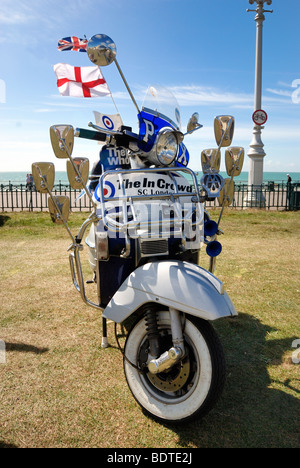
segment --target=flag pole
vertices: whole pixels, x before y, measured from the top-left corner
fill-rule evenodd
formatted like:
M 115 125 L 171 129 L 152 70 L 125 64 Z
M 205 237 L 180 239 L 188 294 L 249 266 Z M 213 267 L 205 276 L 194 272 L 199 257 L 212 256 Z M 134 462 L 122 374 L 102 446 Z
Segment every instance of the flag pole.
M 119 115 L 121 115 L 119 110 L 117 106 L 113 97 L 112 92 L 111 94 L 111 98 L 116 110 Z

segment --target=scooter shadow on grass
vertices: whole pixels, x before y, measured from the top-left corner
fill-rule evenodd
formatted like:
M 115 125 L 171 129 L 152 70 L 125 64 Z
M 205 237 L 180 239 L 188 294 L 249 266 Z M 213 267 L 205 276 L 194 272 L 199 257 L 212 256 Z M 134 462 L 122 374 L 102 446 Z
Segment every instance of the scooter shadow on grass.
M 42 354 L 49 351 L 49 348 L 41 348 L 31 345 L 23 343 L 16 343 L 6 342 L 5 344 L 7 353 L 8 352 L 12 351 L 21 352 L 28 352 L 38 354 Z
M 0 440 L 0 446 L 1 450 L 3 448 L 17 448 L 19 447 L 13 444 L 7 443 L 3 441 Z
M 23 343 L 5 342 L 5 348 L 6 352 L 18 352 L 27 353 L 42 354 L 47 352 L 50 350 L 47 348 L 42 348 L 27 344 Z M 18 446 L 0 439 L 0 448 L 18 448 Z
M 0 227 L 4 226 L 11 218 L 9 216 L 5 215 L 0 215 Z
M 298 379 L 294 378 L 281 381 L 277 380 L 272 381 L 268 371 L 268 366 L 291 366 L 291 372 L 295 377 L 295 371 L 293 367 L 300 364 L 293 364 L 292 357 L 283 359 L 283 355 L 288 351 L 292 351 L 292 343 L 298 337 L 292 337 L 284 339 L 266 339 L 268 335 L 277 331 L 249 314 L 239 313 L 238 317 L 223 319 L 218 321 L 215 326 L 222 342 L 226 357 L 227 377 L 224 391 L 215 408 L 202 419 L 183 426 L 171 427 L 179 435 L 179 445 L 186 447 L 223 447 L 299 447 L 299 421 L 298 416 L 300 412 L 300 393 L 296 386 Z M 276 384 L 277 388 L 272 388 L 272 384 Z M 279 385 L 283 390 L 278 390 Z

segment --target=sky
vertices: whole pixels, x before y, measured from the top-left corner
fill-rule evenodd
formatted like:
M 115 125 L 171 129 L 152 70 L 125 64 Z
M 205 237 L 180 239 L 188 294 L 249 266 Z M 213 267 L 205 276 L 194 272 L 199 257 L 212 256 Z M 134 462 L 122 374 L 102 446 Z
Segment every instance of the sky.
M 110 96 L 91 99 L 59 96 L 53 66 L 57 63 L 67 63 L 74 66 L 92 66 L 86 54 L 75 52 L 58 52 L 57 41 L 65 36 L 90 37 L 98 33 L 108 34 L 117 46 L 117 60 L 140 107 L 148 85 L 159 84 L 169 88 L 179 102 L 184 132 L 191 113 L 198 112 L 204 128 L 185 138 L 185 143 L 190 153 L 190 168 L 201 171 L 201 153 L 203 149 L 216 147 L 213 126 L 214 116 L 223 114 L 234 115 L 236 123 L 233 146 L 244 146 L 247 155 L 252 138 L 253 124 L 256 32 L 255 13 L 245 11 L 256 7 L 245 0 L 109 0 L 0 0 L 0 171 L 31 171 L 31 162 L 47 161 L 54 162 L 57 170 L 65 170 L 65 160 L 56 160 L 50 144 L 49 127 L 55 124 L 70 124 L 76 127 L 88 128 L 87 123 L 93 119 L 93 110 L 114 115 L 116 111 Z M 263 32 L 263 68 L 262 107 L 269 115 L 261 135 L 265 150 L 264 171 L 300 172 L 300 43 L 299 34 L 300 0 L 273 0 L 271 7 L 265 3 L 265 9 L 274 9 L 273 13 L 265 13 Z M 101 68 L 124 123 L 138 132 L 136 111 L 115 64 Z M 97 142 L 75 139 L 74 156 L 88 157 L 91 163 L 97 161 L 100 148 Z M 249 159 L 246 155 L 243 170 L 248 171 Z M 225 168 L 224 155 L 221 170 Z

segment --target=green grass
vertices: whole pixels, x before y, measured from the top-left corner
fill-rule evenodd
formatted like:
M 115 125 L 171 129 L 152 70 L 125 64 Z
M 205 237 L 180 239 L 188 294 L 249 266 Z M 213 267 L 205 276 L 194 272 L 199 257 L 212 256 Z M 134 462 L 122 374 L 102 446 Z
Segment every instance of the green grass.
M 100 348 L 101 330 L 101 317 L 98 312 L 84 305 L 70 281 L 67 249 L 71 241 L 62 226 L 53 225 L 46 213 L 3 213 L 0 217 L 0 339 L 6 343 L 6 364 L 0 364 L 0 447 L 118 447 L 187 448 L 216 447 L 299 447 L 300 365 L 292 363 L 293 341 L 300 338 L 299 318 L 300 294 L 299 268 L 300 212 L 235 211 L 227 210 L 221 224 L 225 234 L 219 238 L 224 248 L 218 260 L 215 274 L 222 280 L 239 313 L 237 318 L 218 321 L 214 324 L 223 344 L 227 363 L 227 379 L 223 395 L 214 409 L 203 419 L 180 428 L 164 426 L 145 416 L 127 388 L 122 367 L 122 358 L 114 340 L 113 325 L 109 325 L 109 339 L 111 347 L 105 350 Z M 74 234 L 85 218 L 84 214 L 71 214 L 71 228 Z M 201 252 L 201 265 L 208 266 L 207 256 Z M 217 220 L 218 212 L 212 212 L 213 218 Z

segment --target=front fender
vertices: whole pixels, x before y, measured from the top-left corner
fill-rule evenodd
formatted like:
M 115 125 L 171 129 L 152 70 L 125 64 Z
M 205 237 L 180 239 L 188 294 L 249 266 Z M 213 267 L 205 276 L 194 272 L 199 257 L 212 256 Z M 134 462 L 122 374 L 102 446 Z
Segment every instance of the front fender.
M 124 282 L 108 304 L 103 313 L 103 317 L 118 323 L 122 322 L 144 304 L 150 302 L 158 303 L 207 320 L 215 320 L 226 316 L 238 315 L 229 297 L 225 291 L 222 282 L 209 272 L 198 266 L 187 262 L 169 260 L 148 263 L 136 269 Z

